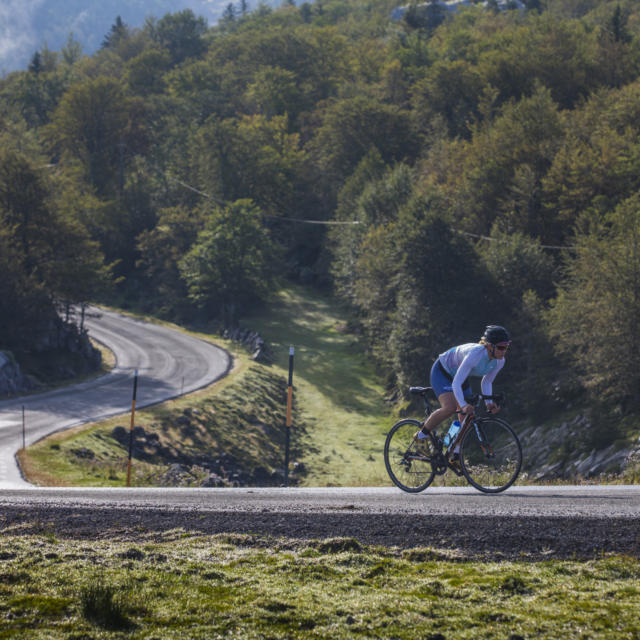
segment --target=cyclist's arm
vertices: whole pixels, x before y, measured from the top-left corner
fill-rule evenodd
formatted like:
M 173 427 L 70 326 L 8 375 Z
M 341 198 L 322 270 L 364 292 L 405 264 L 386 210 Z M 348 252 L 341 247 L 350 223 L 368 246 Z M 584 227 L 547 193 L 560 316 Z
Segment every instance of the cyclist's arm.
M 468 377 L 474 367 L 480 360 L 483 354 L 484 347 L 482 350 L 475 350 L 470 352 L 463 360 L 457 370 L 453 379 L 452 387 L 456 400 L 461 408 L 468 404 L 464 397 L 462 386 Z
M 483 377 L 481 383 L 481 390 L 483 395 L 492 395 L 492 385 L 498 373 L 503 367 L 505 363 L 504 359 L 497 361 L 497 366 Z M 488 405 L 493 403 L 489 401 L 486 401 L 487 406 Z

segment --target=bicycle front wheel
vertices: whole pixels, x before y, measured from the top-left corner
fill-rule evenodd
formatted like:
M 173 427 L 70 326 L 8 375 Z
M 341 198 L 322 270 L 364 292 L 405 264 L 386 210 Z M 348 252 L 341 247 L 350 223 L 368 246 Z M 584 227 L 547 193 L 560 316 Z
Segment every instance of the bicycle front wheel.
M 414 439 L 415 434 L 423 424 L 413 419 L 404 419 L 395 424 L 389 432 L 386 439 L 384 450 L 384 458 L 387 471 L 394 484 L 406 492 L 417 493 L 427 488 L 433 480 L 435 474 L 431 462 L 433 447 L 431 438 L 420 441 L 421 445 L 417 448 L 417 443 Z
M 518 437 L 509 424 L 497 418 L 482 418 L 475 421 L 466 434 L 461 445 L 460 457 L 462 470 L 464 475 L 470 484 L 480 491 L 488 493 L 497 493 L 503 491 L 512 485 L 519 475 L 522 463 L 522 450 Z

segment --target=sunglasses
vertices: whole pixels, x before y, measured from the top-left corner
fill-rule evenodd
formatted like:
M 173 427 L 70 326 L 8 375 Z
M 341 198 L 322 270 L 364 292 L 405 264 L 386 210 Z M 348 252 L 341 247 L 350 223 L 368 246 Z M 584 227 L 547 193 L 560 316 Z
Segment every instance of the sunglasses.
M 495 345 L 494 348 L 499 351 L 505 351 L 508 349 L 509 345 Z

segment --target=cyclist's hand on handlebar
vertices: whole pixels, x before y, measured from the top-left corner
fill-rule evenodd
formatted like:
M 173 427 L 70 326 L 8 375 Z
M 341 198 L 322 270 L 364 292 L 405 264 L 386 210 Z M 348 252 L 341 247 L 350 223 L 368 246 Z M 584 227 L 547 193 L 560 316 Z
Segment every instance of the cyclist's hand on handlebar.
M 475 411 L 473 405 L 467 404 L 461 408 L 460 414 L 461 413 L 465 415 L 473 415 Z
M 496 404 L 492 402 L 488 402 L 490 403 L 487 403 L 486 408 L 489 413 L 494 414 L 500 411 L 500 407 Z

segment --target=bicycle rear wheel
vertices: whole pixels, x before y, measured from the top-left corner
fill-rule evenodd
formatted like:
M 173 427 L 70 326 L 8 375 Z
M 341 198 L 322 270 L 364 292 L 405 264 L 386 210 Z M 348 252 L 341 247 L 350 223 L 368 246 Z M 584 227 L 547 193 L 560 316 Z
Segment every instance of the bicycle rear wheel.
M 480 491 L 488 493 L 497 493 L 503 491 L 512 485 L 518 477 L 522 463 L 522 451 L 520 443 L 516 434 L 508 423 L 496 418 L 481 418 L 477 419 L 465 435 L 461 446 L 460 457 L 462 470 L 464 475 L 470 484 Z
M 384 450 L 384 458 L 387 471 L 394 484 L 406 492 L 415 493 L 421 492 L 429 486 L 433 480 L 435 473 L 431 463 L 431 455 L 433 451 L 433 445 L 430 437 L 422 441 L 426 446 L 426 451 L 417 451 L 414 436 L 417 430 L 421 428 L 422 423 L 413 419 L 404 419 L 395 424 L 389 432 L 386 439 Z

